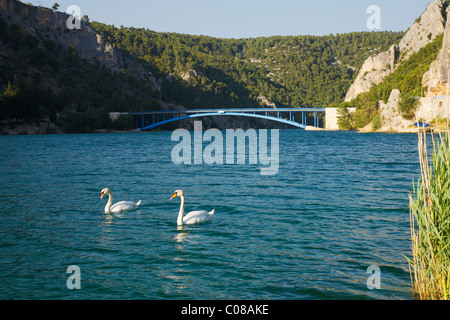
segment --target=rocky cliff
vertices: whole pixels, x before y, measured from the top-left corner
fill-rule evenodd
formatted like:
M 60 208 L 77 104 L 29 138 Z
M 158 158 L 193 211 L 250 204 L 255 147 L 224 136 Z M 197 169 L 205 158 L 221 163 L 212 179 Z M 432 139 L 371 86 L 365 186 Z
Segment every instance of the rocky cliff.
M 429 71 L 425 73 L 423 77 L 422 84 L 425 97 L 431 97 L 436 96 L 447 95 L 448 90 L 447 85 L 449 80 L 450 50 L 450 19 L 448 19 L 446 23 L 443 40 L 443 45 L 437 60 L 433 62 L 431 66 Z M 450 6 L 447 10 L 447 17 L 450 13 Z
M 346 96 L 345 101 L 351 101 L 361 93 L 369 91 L 372 85 L 381 83 L 383 79 L 393 72 L 400 62 L 409 58 L 414 53 L 418 51 L 432 41 L 438 36 L 444 32 L 445 18 L 442 8 L 442 0 L 436 0 L 429 5 L 420 18 L 417 19 L 402 39 L 398 45 L 393 45 L 390 50 L 368 58 L 365 62 L 356 79 L 348 91 Z
M 136 61 L 125 57 L 92 28 L 83 21 L 79 21 L 81 27 L 69 29 L 66 24 L 68 20 L 72 22 L 73 18 L 68 14 L 42 7 L 37 7 L 14 0 L 0 0 L 0 13 L 4 19 L 15 24 L 36 37 L 44 37 L 54 41 L 66 48 L 73 47 L 77 52 L 80 57 L 92 61 L 97 61 L 114 71 L 126 70 L 141 80 L 145 80 L 157 90 L 159 85 L 155 78 L 149 73 Z
M 374 56 L 369 57 L 364 63 L 355 81 L 349 89 L 346 96 L 345 101 L 350 101 L 357 97 L 361 93 L 369 91 L 372 85 L 381 83 L 385 77 L 386 77 L 394 70 L 396 61 L 398 57 L 398 45 L 393 45 L 388 52 L 384 52 Z

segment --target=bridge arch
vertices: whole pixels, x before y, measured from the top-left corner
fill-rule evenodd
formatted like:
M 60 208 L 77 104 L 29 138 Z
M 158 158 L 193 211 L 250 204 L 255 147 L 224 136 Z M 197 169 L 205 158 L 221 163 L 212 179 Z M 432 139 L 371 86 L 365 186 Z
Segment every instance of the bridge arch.
M 275 117 L 257 114 L 246 113 L 232 112 L 216 112 L 214 113 L 207 113 L 191 114 L 179 117 L 177 117 L 155 123 L 151 125 L 146 126 L 140 129 L 140 131 L 144 131 L 156 128 L 157 127 L 173 122 L 185 119 L 213 116 L 242 116 L 247 117 L 264 119 L 278 122 L 290 125 L 302 129 L 306 129 L 306 125 L 297 122 Z
M 303 129 L 306 129 L 306 125 L 301 124 L 297 122 L 275 117 L 256 114 L 243 113 L 229 112 L 219 112 L 217 113 L 208 113 L 192 114 L 184 116 L 173 118 L 155 123 L 151 125 L 142 128 L 139 130 L 144 131 L 149 130 L 169 123 L 185 119 L 213 116 L 242 116 L 247 117 L 264 119 L 278 122 L 294 126 L 295 127 Z

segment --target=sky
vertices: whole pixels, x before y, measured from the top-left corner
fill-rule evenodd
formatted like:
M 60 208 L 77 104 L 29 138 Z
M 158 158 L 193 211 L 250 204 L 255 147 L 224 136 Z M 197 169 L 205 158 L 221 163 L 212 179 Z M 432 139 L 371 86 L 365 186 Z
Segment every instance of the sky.
M 206 35 L 221 38 L 250 38 L 263 36 L 286 35 L 324 35 L 362 31 L 406 31 L 423 12 L 432 0 L 324 0 L 320 1 L 304 0 L 191 0 L 133 0 L 121 1 L 91 0 L 21 0 L 25 2 L 46 7 L 50 7 L 56 2 L 60 5 L 59 10 L 65 12 L 69 6 L 75 5 L 80 8 L 81 16 L 86 15 L 92 20 L 108 24 L 127 27 L 144 28 L 159 32 L 171 32 L 195 35 Z M 372 5 L 376 5 L 379 9 L 379 15 L 374 18 L 375 11 L 367 13 L 367 9 Z M 378 22 L 379 29 L 369 28 L 367 24 L 368 20 Z

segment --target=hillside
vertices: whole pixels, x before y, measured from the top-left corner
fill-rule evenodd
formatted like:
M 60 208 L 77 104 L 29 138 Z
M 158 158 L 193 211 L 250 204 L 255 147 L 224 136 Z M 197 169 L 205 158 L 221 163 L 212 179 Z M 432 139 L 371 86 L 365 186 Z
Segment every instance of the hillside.
M 129 127 L 127 120 L 114 124 L 109 120 L 108 111 L 133 111 L 166 108 L 177 105 L 187 108 L 244 107 L 260 106 L 323 107 L 343 101 L 347 91 L 367 57 L 387 50 L 392 44 L 400 41 L 404 33 L 382 32 L 363 32 L 319 37 L 307 36 L 242 39 L 219 39 L 210 37 L 154 32 L 150 30 L 110 26 L 97 22 L 81 21 L 81 30 L 68 30 L 66 24 L 67 14 L 46 8 L 36 7 L 13 0 L 0 0 L 0 121 L 13 126 L 16 120 L 33 121 L 48 118 L 69 132 L 89 132 L 97 128 Z
M 332 103 L 342 101 L 355 76 L 355 71 L 359 70 L 364 60 L 370 55 L 384 50 L 400 39 L 403 33 L 382 32 L 374 33 L 365 32 L 317 37 L 313 36 L 294 36 L 245 39 L 220 39 L 203 36 L 193 36 L 170 33 L 158 33 L 144 29 L 117 27 L 93 22 L 89 24 L 115 46 L 114 47 L 143 62 L 143 66 L 153 74 L 164 80 L 162 87 L 163 97 L 192 108 L 258 106 L 258 100 L 267 100 L 266 104 L 293 107 L 324 107 Z
M 388 51 L 371 56 L 365 61 L 354 82 L 347 93 L 345 102 L 335 105 L 340 108 L 341 116 L 339 123 L 341 129 L 357 129 L 364 128 L 364 131 L 410 131 L 407 127 L 413 127 L 413 123 L 417 121 L 416 116 L 427 121 L 432 121 L 436 118 L 445 118 L 447 114 L 433 104 L 437 104 L 442 108 L 443 102 L 435 99 L 447 94 L 449 56 L 448 58 L 450 26 L 447 18 L 450 12 L 450 1 L 434 0 L 408 30 L 398 44 L 393 44 Z M 356 113 L 349 113 L 349 108 L 356 108 Z
M 95 32 L 84 25 L 84 30 L 76 31 L 65 30 L 67 15 L 43 8 L 38 8 L 15 1 L 2 0 L 0 14 L 0 119 L 5 125 L 14 126 L 16 122 L 49 120 L 56 122 L 67 132 L 89 132 L 96 128 L 114 128 L 108 117 L 108 111 L 160 108 L 156 100 L 159 94 L 146 82 L 136 76 L 136 64 L 126 60 L 118 53 L 112 50 Z M 134 69 L 120 71 L 120 63 L 128 62 Z

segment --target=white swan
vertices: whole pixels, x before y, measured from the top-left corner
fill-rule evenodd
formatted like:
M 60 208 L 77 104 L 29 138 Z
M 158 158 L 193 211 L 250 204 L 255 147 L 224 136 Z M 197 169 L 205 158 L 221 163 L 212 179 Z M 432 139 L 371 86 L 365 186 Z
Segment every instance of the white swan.
M 215 209 L 209 212 L 203 210 L 201 211 L 193 211 L 189 213 L 185 216 L 183 217 L 184 212 L 185 198 L 183 190 L 176 190 L 170 199 L 172 199 L 178 196 L 181 198 L 181 204 L 179 213 L 177 221 L 177 223 L 179 226 L 184 224 L 188 225 L 200 223 L 205 222 L 211 220 L 212 217 L 215 211 Z
M 141 203 L 141 199 L 140 201 L 136 203 L 129 201 L 121 201 L 113 205 L 112 206 L 113 199 L 113 195 L 111 191 L 107 188 L 105 188 L 101 191 L 101 195 L 100 199 L 102 199 L 105 194 L 109 194 L 109 198 L 107 203 L 105 207 L 105 213 L 115 213 L 137 209 Z

